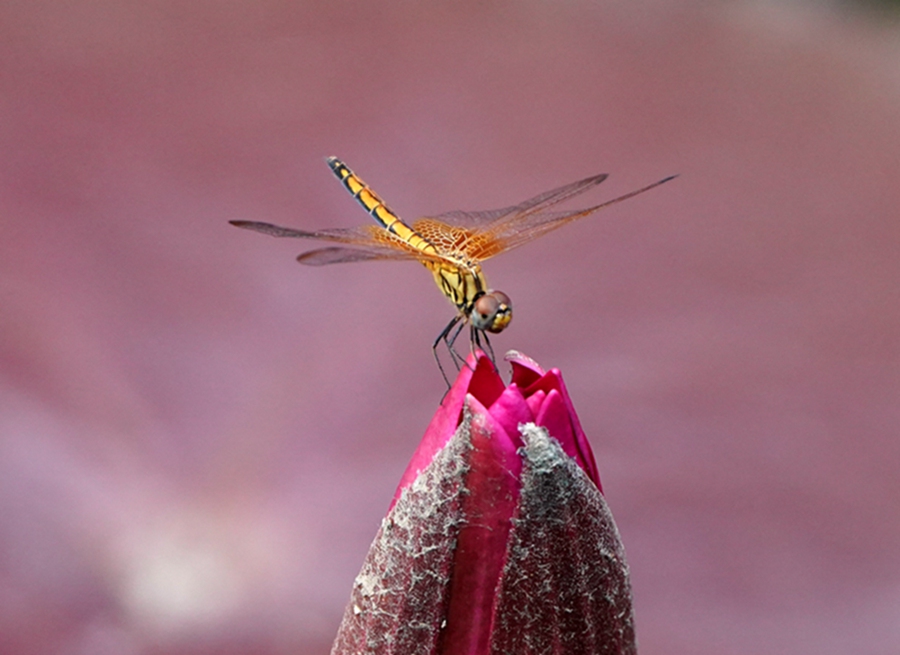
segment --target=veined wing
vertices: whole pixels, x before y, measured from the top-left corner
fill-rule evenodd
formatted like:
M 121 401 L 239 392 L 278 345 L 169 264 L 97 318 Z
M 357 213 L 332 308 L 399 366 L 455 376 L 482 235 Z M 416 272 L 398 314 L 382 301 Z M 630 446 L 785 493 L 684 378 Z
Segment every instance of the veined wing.
M 462 227 L 479 227 L 513 216 L 523 216 L 544 211 L 557 204 L 583 193 L 600 184 L 607 178 L 609 174 L 599 174 L 554 189 L 540 194 L 515 205 L 499 209 L 480 211 L 455 210 L 427 218 L 432 218 L 446 224 Z
M 367 247 L 343 247 L 337 246 L 317 249 L 303 253 L 297 257 L 297 261 L 305 265 L 318 266 L 337 263 L 344 263 L 381 260 L 396 261 L 423 261 L 423 257 L 419 255 L 391 250 L 384 248 L 371 246 Z
M 518 207 L 526 207 L 524 211 L 503 214 L 480 226 L 471 228 L 451 226 L 440 227 L 441 220 L 423 218 L 413 224 L 413 228 L 428 238 L 430 232 L 456 233 L 454 248 L 473 260 L 481 261 L 525 244 L 568 223 L 645 192 L 675 178 L 671 176 L 652 184 L 592 207 L 574 210 L 548 211 L 546 209 L 562 201 L 554 197 L 540 203 L 538 210 L 531 206 L 533 198 Z M 564 195 L 564 200 L 584 191 L 587 187 Z M 544 195 L 559 193 L 567 186 Z M 589 178 L 570 187 L 598 178 Z
M 343 245 L 317 249 L 303 253 L 297 257 L 299 262 L 309 265 L 321 265 L 374 260 L 427 261 L 446 263 L 445 259 L 436 254 L 424 252 L 388 231 L 376 225 L 307 231 L 283 227 L 267 223 L 250 221 L 230 221 L 231 225 L 277 237 L 303 238 L 338 243 Z

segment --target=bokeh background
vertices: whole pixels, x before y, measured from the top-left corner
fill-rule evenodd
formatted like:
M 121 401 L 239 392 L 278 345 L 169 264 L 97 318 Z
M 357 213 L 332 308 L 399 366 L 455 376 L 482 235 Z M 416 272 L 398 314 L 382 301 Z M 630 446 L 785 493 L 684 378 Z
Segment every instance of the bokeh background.
M 562 370 L 590 439 L 632 566 L 639 640 L 644 655 L 897 654 L 900 641 L 900 21 L 890 6 L 773 2 L 368 2 L 42 0 L 2 3 L 0 22 L 0 652 L 7 654 L 326 654 L 358 568 L 409 457 L 444 391 L 429 345 L 453 312 L 422 267 L 401 262 L 304 269 L 293 260 L 306 244 L 235 230 L 226 221 L 242 217 L 308 228 L 352 226 L 368 220 L 328 171 L 322 157 L 338 154 L 406 217 L 451 210 L 497 208 L 600 171 L 612 177 L 583 201 L 592 204 L 677 172 L 678 180 L 488 263 L 488 279 L 515 300 L 515 322 L 493 341 L 499 352 L 514 348 Z

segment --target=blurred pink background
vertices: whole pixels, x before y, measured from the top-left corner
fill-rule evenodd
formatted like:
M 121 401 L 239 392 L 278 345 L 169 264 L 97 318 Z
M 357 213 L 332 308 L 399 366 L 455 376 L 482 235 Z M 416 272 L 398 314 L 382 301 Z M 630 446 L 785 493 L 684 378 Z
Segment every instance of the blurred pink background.
M 676 172 L 680 179 L 486 264 L 487 279 L 514 299 L 515 322 L 492 342 L 499 353 L 514 348 L 562 370 L 594 451 L 632 566 L 639 643 L 643 654 L 895 654 L 900 652 L 900 97 L 900 25 L 895 18 L 811 4 L 746 2 L 554 3 L 156 2 L 4 3 L 0 16 L 0 652 L 6 654 L 326 654 L 358 569 L 405 465 L 444 391 L 429 345 L 453 312 L 421 266 L 399 263 L 308 269 L 293 262 L 307 244 L 236 231 L 227 219 L 254 219 L 305 228 L 352 226 L 368 220 L 326 168 L 324 156 L 340 155 L 403 216 L 503 206 L 600 171 L 612 177 L 579 203 L 588 206 Z

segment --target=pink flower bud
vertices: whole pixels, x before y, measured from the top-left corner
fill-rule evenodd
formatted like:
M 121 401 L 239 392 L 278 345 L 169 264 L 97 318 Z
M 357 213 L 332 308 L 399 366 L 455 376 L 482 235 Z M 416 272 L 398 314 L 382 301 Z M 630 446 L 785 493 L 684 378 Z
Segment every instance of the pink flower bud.
M 390 509 L 370 549 L 354 588 L 331 655 L 445 655 L 615 654 L 636 653 L 628 571 L 617 529 L 601 492 L 595 462 L 558 371 L 543 372 L 531 359 L 511 352 L 512 382 L 507 388 L 486 356 L 469 359 L 437 412 L 401 480 Z

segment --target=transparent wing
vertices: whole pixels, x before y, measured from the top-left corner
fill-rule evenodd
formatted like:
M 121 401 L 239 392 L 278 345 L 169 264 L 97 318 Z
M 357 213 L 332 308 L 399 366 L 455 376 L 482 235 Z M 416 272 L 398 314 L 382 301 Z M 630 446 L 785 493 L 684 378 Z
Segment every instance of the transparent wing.
M 463 227 L 479 227 L 512 216 L 521 216 L 543 211 L 555 205 L 585 192 L 603 182 L 609 175 L 599 174 L 540 194 L 515 205 L 499 209 L 482 211 L 468 211 L 460 210 L 452 211 L 426 218 L 435 219 L 446 224 Z
M 452 226 L 443 231 L 454 231 L 458 234 L 465 233 L 455 239 L 454 248 L 474 260 L 481 261 L 525 244 L 572 221 L 588 216 L 602 209 L 645 192 L 677 177 L 671 176 L 652 184 L 592 207 L 577 210 L 547 211 L 547 209 L 561 201 L 557 198 L 561 195 L 565 199 L 581 193 L 582 189 L 560 194 L 560 190 L 543 195 L 548 198 L 540 202 L 538 209 L 530 205 L 531 200 L 519 206 L 527 206 L 526 210 L 503 215 L 482 226 L 469 229 Z M 436 227 L 428 224 L 435 219 L 421 219 L 414 224 L 414 228 L 424 234 L 428 231 L 437 231 Z M 576 183 L 568 188 L 572 188 L 581 183 Z
M 374 247 L 362 248 L 340 247 L 329 247 L 314 250 L 303 253 L 297 257 L 297 261 L 305 265 L 318 266 L 337 263 L 344 263 L 382 260 L 405 261 L 422 261 L 422 256 Z
M 368 225 L 351 228 L 342 228 L 306 231 L 283 227 L 267 223 L 250 221 L 229 221 L 232 225 L 272 236 L 310 239 L 345 244 L 341 247 L 333 247 L 314 250 L 300 255 L 297 260 L 308 265 L 322 265 L 337 263 L 380 260 L 423 261 L 446 262 L 442 257 L 424 252 L 381 227 Z

